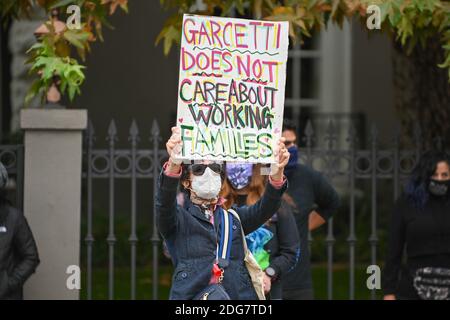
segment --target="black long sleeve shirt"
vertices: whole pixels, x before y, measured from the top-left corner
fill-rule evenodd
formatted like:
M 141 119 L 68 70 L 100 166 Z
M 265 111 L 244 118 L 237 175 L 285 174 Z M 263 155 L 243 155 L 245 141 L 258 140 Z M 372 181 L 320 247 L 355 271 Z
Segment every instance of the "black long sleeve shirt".
M 269 266 L 273 268 L 277 275 L 277 280 L 273 282 L 270 294 L 270 299 L 281 299 L 282 295 L 281 280 L 288 272 L 294 269 L 299 260 L 301 260 L 301 255 L 299 237 L 295 219 L 293 213 L 293 209 L 284 199 L 281 203 L 280 208 L 265 227 L 273 233 L 273 238 L 265 244 L 264 248 L 270 254 Z M 247 195 L 238 196 L 237 203 L 239 205 L 244 205 L 246 201 Z
M 282 280 L 283 284 L 283 290 L 288 290 L 311 289 L 313 288 L 310 264 L 310 257 L 308 241 L 308 236 L 309 216 L 312 211 L 316 211 L 324 220 L 329 220 L 340 205 L 339 195 L 325 177 L 319 172 L 305 165 L 299 164 L 295 170 L 286 174 L 289 184 L 289 188 L 287 192 L 292 198 L 296 205 L 294 216 L 299 234 L 301 258 L 293 270 L 287 274 Z
M 269 266 L 275 270 L 278 277 L 280 278 L 294 268 L 300 257 L 300 252 L 299 237 L 294 218 L 291 206 L 286 201 L 282 201 L 280 208 L 272 218 L 270 223 L 265 227 L 273 233 L 274 237 L 266 243 L 264 247 L 270 255 Z M 238 197 L 237 205 L 244 205 L 247 197 L 247 195 Z
M 383 289 L 385 294 L 394 294 L 404 296 L 410 296 L 413 294 L 412 277 L 415 269 L 426 267 L 435 267 L 450 268 L 450 197 L 439 197 L 431 196 L 428 202 L 422 210 L 415 208 L 409 200 L 403 195 L 397 202 L 392 213 L 390 227 L 385 268 L 383 274 Z M 402 262 L 403 252 L 406 247 L 406 268 L 402 268 Z

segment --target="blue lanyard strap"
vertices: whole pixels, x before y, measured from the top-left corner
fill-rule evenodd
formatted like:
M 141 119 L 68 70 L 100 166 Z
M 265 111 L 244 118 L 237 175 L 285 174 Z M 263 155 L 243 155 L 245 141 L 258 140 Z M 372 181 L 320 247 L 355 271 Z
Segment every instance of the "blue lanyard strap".
M 232 216 L 229 212 L 220 208 L 220 233 L 221 233 L 216 256 L 217 259 L 220 263 L 220 260 L 225 260 L 227 265 L 230 256 L 232 241 L 233 234 L 232 221 L 233 221 Z

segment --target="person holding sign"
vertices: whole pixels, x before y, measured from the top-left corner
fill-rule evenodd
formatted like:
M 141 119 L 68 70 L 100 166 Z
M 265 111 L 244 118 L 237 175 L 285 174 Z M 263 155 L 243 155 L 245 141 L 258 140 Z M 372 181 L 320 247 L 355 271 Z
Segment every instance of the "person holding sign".
M 184 14 L 181 37 L 178 92 L 177 125 L 180 129 L 181 139 L 181 148 L 180 157 L 184 160 L 203 160 L 263 163 L 274 163 L 274 148 L 281 134 L 283 118 L 285 94 L 286 70 L 289 42 L 289 23 L 285 21 L 265 21 Z
M 181 143 L 181 133 L 179 127 L 172 127 L 172 135 L 166 144 L 169 159 L 164 165 L 158 182 L 156 208 L 158 229 L 165 241 L 175 267 L 170 295 L 170 299 L 198 299 L 198 295 L 211 285 L 219 285 L 224 292 L 221 299 L 263 299 L 255 289 L 246 265 L 243 234 L 248 234 L 257 229 L 279 209 L 283 193 L 287 188 L 287 180 L 284 175 L 284 169 L 289 159 L 289 153 L 284 144 L 284 138 L 280 138 L 274 149 L 276 163 L 273 164 L 270 176 L 261 199 L 251 206 L 236 207 L 234 211 L 222 209 L 225 199 L 219 197 L 225 178 L 224 166 L 208 159 L 189 164 L 182 164 L 180 160 Z M 188 203 L 182 207 L 177 205 L 176 197 L 179 184 L 188 197 Z M 200 299 L 208 299 L 207 294 Z

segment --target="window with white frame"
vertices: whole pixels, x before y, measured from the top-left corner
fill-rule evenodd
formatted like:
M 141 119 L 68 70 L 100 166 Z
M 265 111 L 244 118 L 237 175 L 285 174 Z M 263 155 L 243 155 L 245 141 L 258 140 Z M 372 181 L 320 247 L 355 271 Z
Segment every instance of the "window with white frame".
M 302 43 L 291 44 L 288 57 L 286 87 L 285 117 L 293 120 L 299 129 L 298 136 L 300 137 L 308 119 L 317 124 L 316 128 L 323 126 L 332 118 L 341 131 L 347 129 L 351 118 L 351 44 L 351 23 L 345 23 L 342 29 L 332 24 L 328 25 L 327 29 L 314 33 L 311 38 L 304 38 Z M 299 143 L 303 142 L 299 138 Z

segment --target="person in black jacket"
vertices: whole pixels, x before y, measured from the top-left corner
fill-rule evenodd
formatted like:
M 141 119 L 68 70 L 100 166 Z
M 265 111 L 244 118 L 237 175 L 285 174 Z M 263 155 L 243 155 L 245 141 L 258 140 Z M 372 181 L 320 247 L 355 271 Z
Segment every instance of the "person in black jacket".
M 290 155 L 283 144 L 284 139 L 280 139 L 275 151 L 276 163 L 267 183 L 264 194 L 258 202 L 251 206 L 233 207 L 239 218 L 233 215 L 228 225 L 232 231 L 229 257 L 225 260 L 217 257 L 219 240 L 222 235 L 220 218 L 224 212 L 222 205 L 224 201 L 219 196 L 224 177 L 223 166 L 216 162 L 204 160 L 198 163 L 182 164 L 179 158 L 181 143 L 180 128 L 173 127 L 171 139 L 165 144 L 170 158 L 164 165 L 160 175 L 156 195 L 156 218 L 157 228 L 163 237 L 175 268 L 170 293 L 170 299 L 186 300 L 198 297 L 210 284 L 214 285 L 220 283 L 231 299 L 254 300 L 264 297 L 256 292 L 244 260 L 245 256 L 242 233 L 247 234 L 257 229 L 279 209 L 282 196 L 287 188 L 287 181 L 283 173 Z M 182 207 L 178 205 L 176 200 L 178 185 L 189 195 L 189 202 Z
M 450 155 L 444 152 L 430 151 L 423 155 L 413 171 L 403 194 L 397 201 L 392 213 L 386 259 L 382 284 L 386 300 L 403 299 L 450 299 L 450 167 Z M 402 258 L 406 247 L 406 266 L 402 266 Z
M 339 207 L 340 203 L 338 194 L 333 187 L 321 173 L 307 166 L 298 163 L 297 130 L 295 126 L 291 121 L 285 120 L 283 124 L 283 137 L 286 139 L 285 144 L 290 154 L 289 162 L 285 169 L 285 174 L 289 183 L 289 189 L 287 193 L 295 202 L 298 212 L 294 215 L 296 222 L 300 239 L 300 244 L 301 258 L 295 268 L 284 277 L 282 281 L 283 285 L 283 299 L 290 300 L 309 300 L 314 299 L 313 287 L 310 263 L 310 256 L 308 242 L 308 232 L 316 229 L 325 224 Z
M 248 245 L 250 249 L 265 273 L 264 279 L 266 284 L 266 296 L 271 299 L 282 299 L 282 293 L 281 280 L 283 276 L 293 269 L 300 257 L 300 249 L 299 238 L 294 217 L 292 212 L 296 209 L 292 199 L 285 193 L 279 210 L 263 225 L 259 229 L 246 236 Z M 263 193 L 266 181 L 266 175 L 260 174 L 263 167 L 259 164 L 242 163 L 242 164 L 226 163 L 226 178 L 222 192 L 222 196 L 228 200 L 223 204 L 228 208 L 234 205 L 242 206 L 255 204 L 261 197 Z
M 23 299 L 22 286 L 29 277 L 35 270 L 39 263 L 38 251 L 31 231 L 24 215 L 18 210 L 11 206 L 6 197 L 7 171 L 0 162 L 0 299 L 11 300 L 19 300 Z

